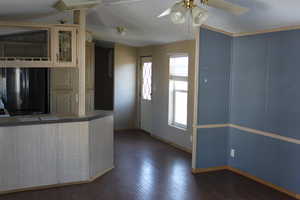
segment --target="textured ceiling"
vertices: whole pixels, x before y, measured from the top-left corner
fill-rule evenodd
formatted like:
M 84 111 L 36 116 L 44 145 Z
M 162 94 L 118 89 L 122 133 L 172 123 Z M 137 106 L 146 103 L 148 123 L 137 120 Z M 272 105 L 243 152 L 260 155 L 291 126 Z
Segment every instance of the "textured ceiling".
M 110 6 L 98 6 L 89 10 L 87 20 L 88 28 L 92 30 L 97 38 L 104 40 L 118 42 L 138 46 L 165 43 L 182 40 L 191 39 L 193 34 L 188 25 L 175 25 L 171 23 L 168 17 L 161 19 L 155 17 L 171 5 L 177 0 L 145 0 L 143 1 L 134 3 Z M 226 0 L 249 8 L 250 12 L 238 17 L 213 8 L 209 8 L 209 19 L 205 24 L 226 31 L 235 33 L 244 32 L 251 32 L 261 30 L 294 25 L 300 25 L 300 0 Z M 38 21 L 55 23 L 61 18 L 72 20 L 72 13 L 57 13 L 52 7 L 56 0 L 0 0 L 0 20 L 19 20 Z M 123 36 L 118 35 L 115 30 L 115 26 L 123 26 L 127 28 L 127 34 Z

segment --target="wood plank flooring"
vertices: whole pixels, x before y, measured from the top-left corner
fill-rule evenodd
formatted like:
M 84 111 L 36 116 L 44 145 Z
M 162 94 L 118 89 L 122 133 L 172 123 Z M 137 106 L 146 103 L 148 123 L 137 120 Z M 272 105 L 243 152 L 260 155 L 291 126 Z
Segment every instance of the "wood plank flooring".
M 89 184 L 77 185 L 38 191 L 25 192 L 0 196 L 0 200 L 294 200 L 294 199 L 248 179 L 228 171 L 222 171 L 196 175 L 191 175 L 191 155 L 152 138 L 148 135 L 142 132 L 136 131 L 123 131 L 115 134 L 115 169 L 104 176 Z

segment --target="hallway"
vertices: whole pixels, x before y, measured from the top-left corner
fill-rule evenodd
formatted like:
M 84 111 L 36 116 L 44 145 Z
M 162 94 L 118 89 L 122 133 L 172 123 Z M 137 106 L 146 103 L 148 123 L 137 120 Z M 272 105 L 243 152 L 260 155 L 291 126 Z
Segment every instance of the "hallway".
M 151 137 L 143 132 L 135 131 L 123 131 L 115 134 L 115 168 L 110 172 L 93 182 L 93 183 L 56 188 L 39 191 L 26 192 L 0 196 L 0 200 L 194 200 L 292 200 L 294 199 L 287 196 L 262 185 L 230 172 L 222 171 L 196 175 L 191 174 L 191 155 L 176 149 Z

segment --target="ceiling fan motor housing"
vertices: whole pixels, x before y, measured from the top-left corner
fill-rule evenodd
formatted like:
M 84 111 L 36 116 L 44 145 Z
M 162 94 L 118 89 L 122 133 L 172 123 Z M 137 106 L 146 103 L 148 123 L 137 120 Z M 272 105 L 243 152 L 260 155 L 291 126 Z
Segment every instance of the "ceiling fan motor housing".
M 186 0 L 182 1 L 184 2 L 184 7 L 190 9 L 196 7 L 195 3 L 194 5 L 194 0 Z

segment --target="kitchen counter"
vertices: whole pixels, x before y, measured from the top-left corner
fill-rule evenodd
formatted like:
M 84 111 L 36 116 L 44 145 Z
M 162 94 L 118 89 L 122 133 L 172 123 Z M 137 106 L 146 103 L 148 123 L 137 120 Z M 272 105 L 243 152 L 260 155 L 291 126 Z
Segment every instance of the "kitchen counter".
M 79 122 L 90 121 L 96 119 L 105 117 L 113 115 L 113 111 L 108 111 L 97 110 L 88 113 L 84 116 L 69 115 L 57 114 L 33 115 L 24 116 L 4 117 L 0 117 L 0 127 L 21 126 L 32 125 L 47 124 L 58 123 Z
M 94 111 L 82 117 L 62 115 L 17 116 L 19 117 L 0 118 L 0 158 L 1 162 L 0 169 L 0 194 L 37 189 L 41 189 L 81 183 L 88 183 L 93 181 L 113 168 L 113 150 L 114 146 L 113 137 L 113 116 L 112 112 L 102 111 Z

